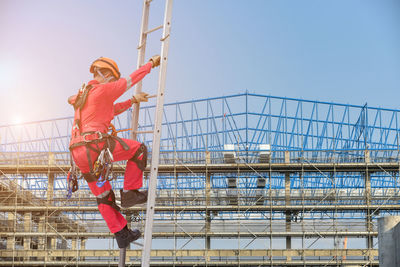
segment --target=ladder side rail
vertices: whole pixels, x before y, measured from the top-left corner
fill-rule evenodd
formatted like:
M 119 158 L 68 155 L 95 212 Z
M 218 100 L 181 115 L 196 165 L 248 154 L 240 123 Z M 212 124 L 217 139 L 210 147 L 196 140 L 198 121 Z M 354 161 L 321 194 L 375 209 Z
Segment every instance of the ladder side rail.
M 144 0 L 143 3 L 143 9 L 141 26 L 140 33 L 140 38 L 139 40 L 138 51 L 137 68 L 140 68 L 144 63 L 147 38 L 148 24 L 149 20 L 150 2 L 152 1 Z M 139 117 L 140 103 L 135 103 L 132 112 L 132 130 L 130 136 L 132 140 L 137 140 L 137 135 L 138 123 Z M 135 90 L 135 94 L 142 92 L 142 81 L 139 81 L 136 85 Z
M 143 1 L 142 16 L 139 43 L 138 48 L 137 46 L 138 51 L 137 68 L 143 65 L 145 58 L 145 53 L 146 47 L 148 26 L 150 5 L 151 1 L 145 0 Z M 137 137 L 138 122 L 139 118 L 140 103 L 135 103 L 132 111 L 131 120 L 131 129 L 130 138 L 136 141 Z M 120 249 L 120 253 L 118 267 L 124 267 L 126 259 L 126 248 Z M 135 87 L 135 94 L 142 92 L 142 81 L 139 81 Z
M 148 191 L 148 199 L 146 213 L 146 217 L 144 239 L 144 244 L 142 254 L 142 267 L 146 267 L 150 266 L 150 257 L 152 241 L 153 225 L 155 200 L 157 183 L 157 179 L 159 163 L 160 141 L 161 137 L 162 123 L 164 104 L 164 92 L 166 81 L 166 76 L 168 56 L 172 10 L 172 6 L 173 0 L 166 0 L 163 28 L 163 33 L 162 38 L 160 70 L 159 76 L 157 97 L 156 114 L 154 126 L 154 131 L 152 149 L 152 153 L 151 168 Z

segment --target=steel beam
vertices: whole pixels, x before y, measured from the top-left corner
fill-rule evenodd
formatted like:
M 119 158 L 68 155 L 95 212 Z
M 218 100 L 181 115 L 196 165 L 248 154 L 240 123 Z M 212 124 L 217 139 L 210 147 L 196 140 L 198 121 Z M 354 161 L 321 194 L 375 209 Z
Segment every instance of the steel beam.
M 240 266 L 305 266 L 329 266 L 338 266 L 338 262 L 344 266 L 379 266 L 379 262 L 376 260 L 372 261 L 354 260 L 337 261 L 335 260 L 323 260 L 319 261 L 315 260 L 297 261 L 268 260 L 256 260 L 246 261 L 240 260 Z M 76 263 L 80 266 L 89 266 L 93 267 L 108 266 L 117 266 L 110 263 L 110 261 L 105 260 L 101 261 L 55 261 L 51 262 L 35 261 L 26 261 L 21 262 L 15 261 L 1 261 L 0 266 L 69 266 Z M 230 260 L 218 262 L 208 261 L 204 262 L 198 261 L 181 261 L 177 262 L 166 260 L 161 261 L 151 261 L 149 265 L 154 266 L 202 266 L 238 266 L 239 262 Z M 129 266 L 140 266 L 141 262 L 139 261 L 128 261 Z
M 365 251 L 358 249 L 290 249 L 246 249 L 241 251 L 241 256 L 246 257 L 261 257 L 302 256 L 300 255 L 314 257 L 323 255 L 328 257 L 333 256 L 348 256 L 350 257 L 365 256 Z M 91 257 L 102 257 L 119 256 L 119 250 L 96 250 L 74 251 L 69 249 L 47 250 L 31 250 L 27 251 L 19 250 L 6 250 L 2 250 L 2 257 L 22 257 L 26 255 L 33 257 L 40 257 L 46 255 L 46 254 L 53 257 L 77 257 L 77 252 L 79 256 Z M 202 257 L 206 254 L 205 250 L 151 250 L 151 257 L 174 257 L 175 255 L 178 257 Z M 216 249 L 208 250 L 208 255 L 212 257 L 231 257 L 237 255 L 237 249 L 224 249 L 220 250 Z M 126 250 L 126 257 L 136 257 L 142 255 L 142 250 Z M 371 252 L 373 256 L 378 256 L 378 250 L 372 248 Z
M 385 163 L 292 163 L 288 164 L 284 163 L 265 163 L 212 164 L 199 164 L 178 164 L 172 165 L 160 164 L 158 168 L 158 173 L 205 173 L 206 168 L 209 173 L 237 173 L 238 171 L 243 172 L 282 172 L 280 173 L 290 172 L 363 172 L 367 169 L 371 172 L 398 172 L 400 168 L 399 162 L 387 162 Z M 0 168 L 1 173 L 8 174 L 13 174 L 17 173 L 21 174 L 26 173 L 32 174 L 37 173 L 46 174 L 50 172 L 66 174 L 65 173 L 69 171 L 70 165 L 55 165 L 51 166 L 43 165 L 2 165 Z M 113 166 L 113 172 L 118 173 L 125 173 L 125 166 Z M 145 173 L 149 173 L 150 167 L 145 170 Z
M 301 237 L 311 238 L 312 237 L 332 237 L 336 236 L 345 237 L 377 237 L 379 232 L 371 231 L 316 231 L 294 232 L 281 232 L 277 231 L 267 232 L 215 232 L 211 231 L 207 232 L 203 231 L 204 232 L 153 232 L 153 238 L 185 238 L 189 237 L 202 238 L 214 237 L 225 238 L 246 237 L 255 237 L 259 238 L 270 237 L 285 237 L 287 236 L 300 238 Z M 110 233 L 98 232 L 61 232 L 57 233 L 51 232 L 0 232 L 0 237 L 5 237 L 9 238 L 14 237 L 25 237 L 27 238 L 45 236 L 53 238 L 59 237 L 70 238 L 114 238 L 114 235 Z
M 258 206 L 251 205 L 245 206 L 178 206 L 158 206 L 154 207 L 155 212 L 161 212 L 166 211 L 170 212 L 175 211 L 184 213 L 185 212 L 204 212 L 207 210 L 211 211 L 248 212 L 252 211 L 255 212 L 279 211 L 283 212 L 290 211 L 303 211 L 307 212 L 320 211 L 360 211 L 364 212 L 370 210 L 400 210 L 400 204 L 378 205 L 364 205 L 366 204 L 358 205 L 300 205 L 292 205 L 284 206 L 286 205 Z M 63 211 L 67 212 L 71 211 L 76 212 L 97 212 L 98 210 L 97 206 L 66 206 L 62 207 L 56 206 L 50 206 L 46 207 L 42 206 L 0 206 L 0 212 L 32 212 L 47 211 L 51 212 L 56 211 L 62 212 Z M 132 212 L 139 211 L 145 212 L 146 210 L 141 207 L 134 207 L 124 210 Z
M 157 257 L 163 259 L 150 261 L 151 266 L 197 266 L 201 265 L 214 266 L 237 266 L 239 262 L 241 266 L 245 265 L 249 266 L 253 265 L 279 265 L 292 266 L 305 264 L 306 266 L 319 265 L 337 265 L 339 261 L 343 265 L 356 264 L 366 264 L 377 265 L 377 261 L 370 262 L 366 260 L 350 260 L 342 261 L 342 257 L 361 257 L 365 256 L 365 251 L 354 249 L 314 249 L 304 250 L 300 249 L 246 250 L 240 250 L 240 261 L 231 259 L 233 257 L 237 257 L 237 250 L 228 249 L 226 250 L 207 250 L 207 256 L 215 258 L 206 261 L 206 250 L 151 250 L 151 257 Z M 119 250 L 89 250 L 83 251 L 61 250 L 54 250 L 50 251 L 46 250 L 26 251 L 14 250 L 2 250 L 2 257 L 7 258 L 14 257 L 18 258 L 27 255 L 31 257 L 43 257 L 47 255 L 54 257 L 70 258 L 71 259 L 68 263 L 64 260 L 50 262 L 30 261 L 12 261 L 12 266 L 36 266 L 42 263 L 47 266 L 56 266 L 73 264 L 78 263 L 79 266 L 99 266 L 110 265 L 110 257 L 119 257 Z M 127 258 L 133 257 L 137 258 L 141 256 L 142 250 L 126 250 Z M 89 262 L 75 260 L 80 257 L 92 257 L 97 258 L 97 261 L 93 259 Z M 278 257 L 292 257 L 292 261 L 283 261 L 278 259 Z M 11 266 L 9 261 L 0 261 L 0 266 Z M 371 256 L 378 256 L 378 250 L 371 250 Z M 128 261 L 127 264 L 136 265 L 140 263 L 139 261 Z M 293 257 L 305 256 L 305 260 L 300 260 Z M 179 262 L 171 260 L 175 256 L 180 258 Z M 315 257 L 321 257 L 322 255 L 326 259 L 316 260 Z M 194 264 L 193 258 L 197 258 Z M 252 257 L 251 261 L 247 257 Z

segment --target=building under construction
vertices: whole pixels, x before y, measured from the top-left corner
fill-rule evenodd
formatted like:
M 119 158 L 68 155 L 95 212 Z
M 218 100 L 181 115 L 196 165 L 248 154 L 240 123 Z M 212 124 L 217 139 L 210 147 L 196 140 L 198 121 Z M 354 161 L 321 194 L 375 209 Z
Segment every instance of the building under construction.
M 377 233 L 377 218 L 386 215 L 397 215 L 399 208 L 399 140 L 400 110 L 313 101 L 246 93 L 242 94 L 165 104 L 162 125 L 151 257 L 151 266 L 378 266 Z M 120 250 L 97 209 L 97 202 L 83 179 L 79 180 L 79 189 L 68 200 L 66 178 L 70 165 L 68 146 L 72 117 L 15 125 L 0 126 L 0 266 L 117 266 Z M 155 106 L 148 105 L 141 108 L 138 139 L 151 149 Z M 146 205 L 123 210 L 131 227 L 145 231 Z M 127 266 L 139 266 L 141 262 L 143 238 L 139 240 L 126 251 Z M 112 185 L 119 203 L 119 192 L 123 185 L 124 162 L 114 164 Z M 130 112 L 125 112 L 112 122 L 120 130 L 131 128 Z M 149 167 L 145 173 L 145 187 L 148 186 Z M 129 138 L 129 131 L 119 133 L 121 137 Z

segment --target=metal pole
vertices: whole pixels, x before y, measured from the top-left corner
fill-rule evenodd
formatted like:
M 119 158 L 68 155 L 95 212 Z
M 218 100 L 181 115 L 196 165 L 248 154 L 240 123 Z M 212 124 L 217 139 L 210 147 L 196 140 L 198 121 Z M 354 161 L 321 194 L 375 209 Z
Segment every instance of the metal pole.
M 118 267 L 125 267 L 126 253 L 126 248 L 120 248 L 120 252 L 119 259 Z
M 153 222 L 156 190 L 159 160 L 160 142 L 162 126 L 162 122 L 164 99 L 164 92 L 166 80 L 166 75 L 170 34 L 172 10 L 172 0 L 167 0 L 165 8 L 163 33 L 162 38 L 160 71 L 159 76 L 157 96 L 156 114 L 154 126 L 154 131 L 152 149 L 151 172 L 150 172 L 147 208 L 146 213 L 146 219 L 144 239 L 144 245 L 142 255 L 142 267 L 148 267 L 150 264 L 150 257 L 152 241 Z

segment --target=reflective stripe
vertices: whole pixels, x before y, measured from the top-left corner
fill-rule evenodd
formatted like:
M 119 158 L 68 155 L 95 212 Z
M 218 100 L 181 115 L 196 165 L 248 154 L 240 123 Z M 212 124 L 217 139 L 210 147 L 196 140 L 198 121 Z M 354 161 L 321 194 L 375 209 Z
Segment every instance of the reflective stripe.
M 127 77 L 129 78 L 126 78 L 127 82 L 127 88 L 128 90 L 131 86 L 132 88 L 132 82 L 131 77 Z
M 105 191 L 97 196 L 95 197 L 98 198 L 103 198 L 107 196 L 110 192 L 110 190 L 106 190 L 108 191 Z

